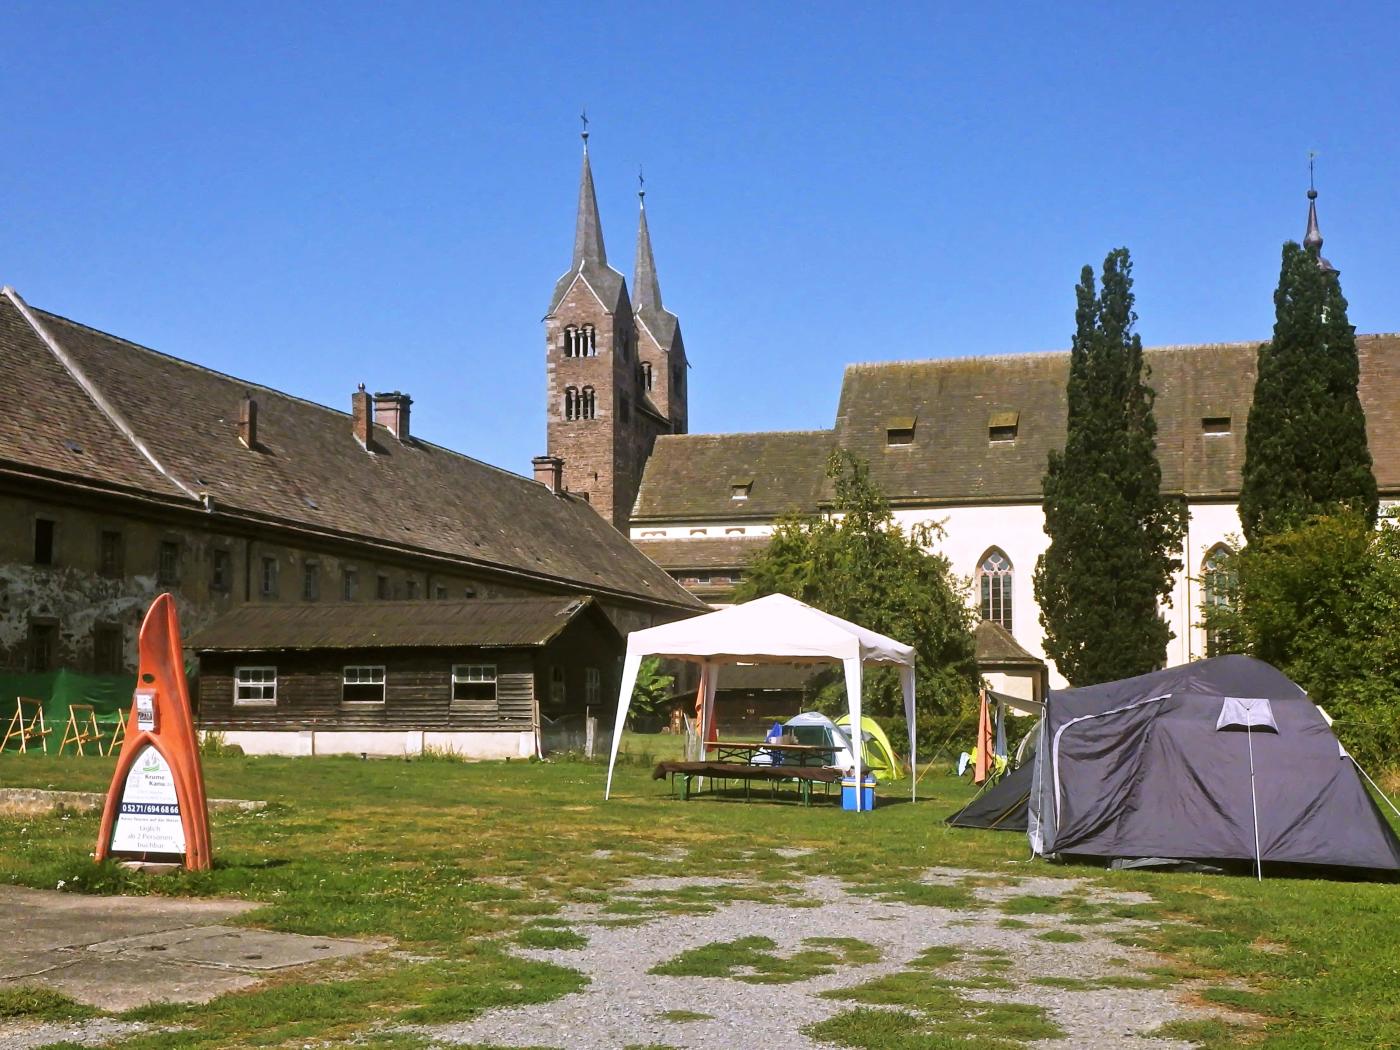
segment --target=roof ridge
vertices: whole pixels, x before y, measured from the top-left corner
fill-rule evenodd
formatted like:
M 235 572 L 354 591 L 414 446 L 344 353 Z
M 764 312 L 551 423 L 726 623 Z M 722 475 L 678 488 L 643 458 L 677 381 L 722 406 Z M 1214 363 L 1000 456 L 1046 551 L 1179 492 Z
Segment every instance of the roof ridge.
M 299 404 L 352 420 L 352 414 L 304 397 L 191 361 L 42 308 L 30 307 L 32 311 L 125 345 L 181 366 L 235 383 L 254 391 L 266 392 Z M 410 444 L 431 448 L 490 469 L 514 479 L 534 484 L 533 479 L 451 448 L 414 435 Z M 376 423 L 372 425 L 388 432 L 388 428 Z
M 712 432 L 658 435 L 658 440 L 667 439 L 687 439 L 745 437 L 765 437 L 823 435 L 835 435 L 835 428 L 816 428 L 818 429 L 788 430 L 742 431 L 734 432 Z

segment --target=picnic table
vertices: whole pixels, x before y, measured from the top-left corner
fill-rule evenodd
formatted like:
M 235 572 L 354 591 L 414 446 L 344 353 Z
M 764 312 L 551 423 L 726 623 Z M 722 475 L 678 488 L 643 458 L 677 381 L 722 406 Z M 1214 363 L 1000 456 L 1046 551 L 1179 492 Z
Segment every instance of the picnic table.
M 706 753 L 713 752 L 714 758 L 696 762 L 659 762 L 653 770 L 653 780 L 671 778 L 673 794 L 679 786 L 679 797 L 683 801 L 689 798 L 693 779 L 707 777 L 714 781 L 743 780 L 745 787 L 745 799 L 750 799 L 751 781 L 765 781 L 771 784 L 774 797 L 779 783 L 789 780 L 798 784 L 804 805 L 810 806 L 812 785 L 816 783 L 827 785 L 840 782 L 843 773 L 831 765 L 833 750 L 830 746 L 781 743 L 762 741 L 733 741 L 715 740 L 705 744 Z M 754 758 L 761 755 L 780 758 L 781 762 L 754 763 Z

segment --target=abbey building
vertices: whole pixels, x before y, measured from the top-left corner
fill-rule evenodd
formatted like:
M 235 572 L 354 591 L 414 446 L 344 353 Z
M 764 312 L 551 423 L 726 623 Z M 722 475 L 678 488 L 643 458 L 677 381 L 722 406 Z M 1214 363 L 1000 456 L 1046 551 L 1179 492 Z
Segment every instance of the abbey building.
M 902 523 L 940 522 L 945 532 L 940 547 L 970 584 L 969 599 L 985 621 L 978 644 L 1009 664 L 1044 659 L 1043 634 L 1031 581 L 1035 563 L 1047 546 L 1040 489 L 1049 451 L 1065 442 L 1068 351 L 853 364 L 845 369 L 836 419 L 828 430 L 689 435 L 686 430 L 683 350 L 674 316 L 662 310 L 643 211 L 636 281 L 638 304 L 630 306 L 621 276 L 606 266 L 586 155 L 573 266 L 559 284 L 548 320 L 550 454 L 563 460 L 565 483 L 590 492 L 595 506 L 627 532 L 635 545 L 697 596 L 713 604 L 728 601 L 750 558 L 767 543 L 776 519 L 793 511 L 817 513 L 831 498 L 823 472 L 827 453 L 840 446 L 864 458 Z M 1174 632 L 1166 660 L 1172 665 L 1207 655 L 1211 642 L 1200 624 L 1202 607 L 1217 598 L 1216 559 L 1240 534 L 1237 504 L 1259 342 L 1154 348 L 1145 352 L 1155 403 L 1163 486 L 1187 499 L 1190 517 L 1185 551 L 1167 614 Z M 1358 335 L 1362 400 L 1383 510 L 1400 502 L 1400 334 Z M 614 360 L 569 358 L 570 328 L 586 331 L 585 347 L 622 345 Z M 1307 241 L 1321 246 L 1314 207 L 1309 209 Z M 571 413 L 571 390 L 586 390 L 583 414 Z M 645 375 L 669 377 L 669 387 L 647 389 Z

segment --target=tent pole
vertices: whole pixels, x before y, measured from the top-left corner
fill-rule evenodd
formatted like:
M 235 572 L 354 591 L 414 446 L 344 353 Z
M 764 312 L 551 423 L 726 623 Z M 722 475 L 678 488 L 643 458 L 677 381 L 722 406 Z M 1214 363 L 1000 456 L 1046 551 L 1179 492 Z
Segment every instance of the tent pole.
M 1249 721 L 1246 725 L 1246 732 L 1249 754 L 1251 796 L 1253 816 L 1257 879 L 1262 882 L 1262 856 L 1260 843 L 1254 763 L 1252 748 L 1252 712 L 1248 715 Z
M 1349 751 L 1346 756 L 1350 758 L 1354 766 L 1381 797 L 1396 815 L 1400 818 L 1400 811 L 1385 793 L 1356 761 Z

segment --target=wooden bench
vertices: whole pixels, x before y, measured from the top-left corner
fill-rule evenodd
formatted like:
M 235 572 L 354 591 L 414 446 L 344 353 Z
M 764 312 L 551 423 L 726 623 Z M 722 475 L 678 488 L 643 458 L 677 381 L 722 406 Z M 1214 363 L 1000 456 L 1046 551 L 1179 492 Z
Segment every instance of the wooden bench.
M 810 806 L 812 784 L 817 783 L 828 785 L 841 782 L 841 771 L 830 767 L 802 766 L 776 766 L 714 761 L 680 762 L 665 761 L 657 764 L 651 777 L 656 780 L 664 780 L 670 776 L 673 795 L 679 782 L 679 796 L 682 801 L 689 799 L 692 778 L 705 777 L 720 781 L 743 780 L 746 800 L 750 797 L 750 786 L 753 781 L 768 782 L 772 785 L 774 795 L 779 782 L 794 781 L 800 786 L 803 804 Z

